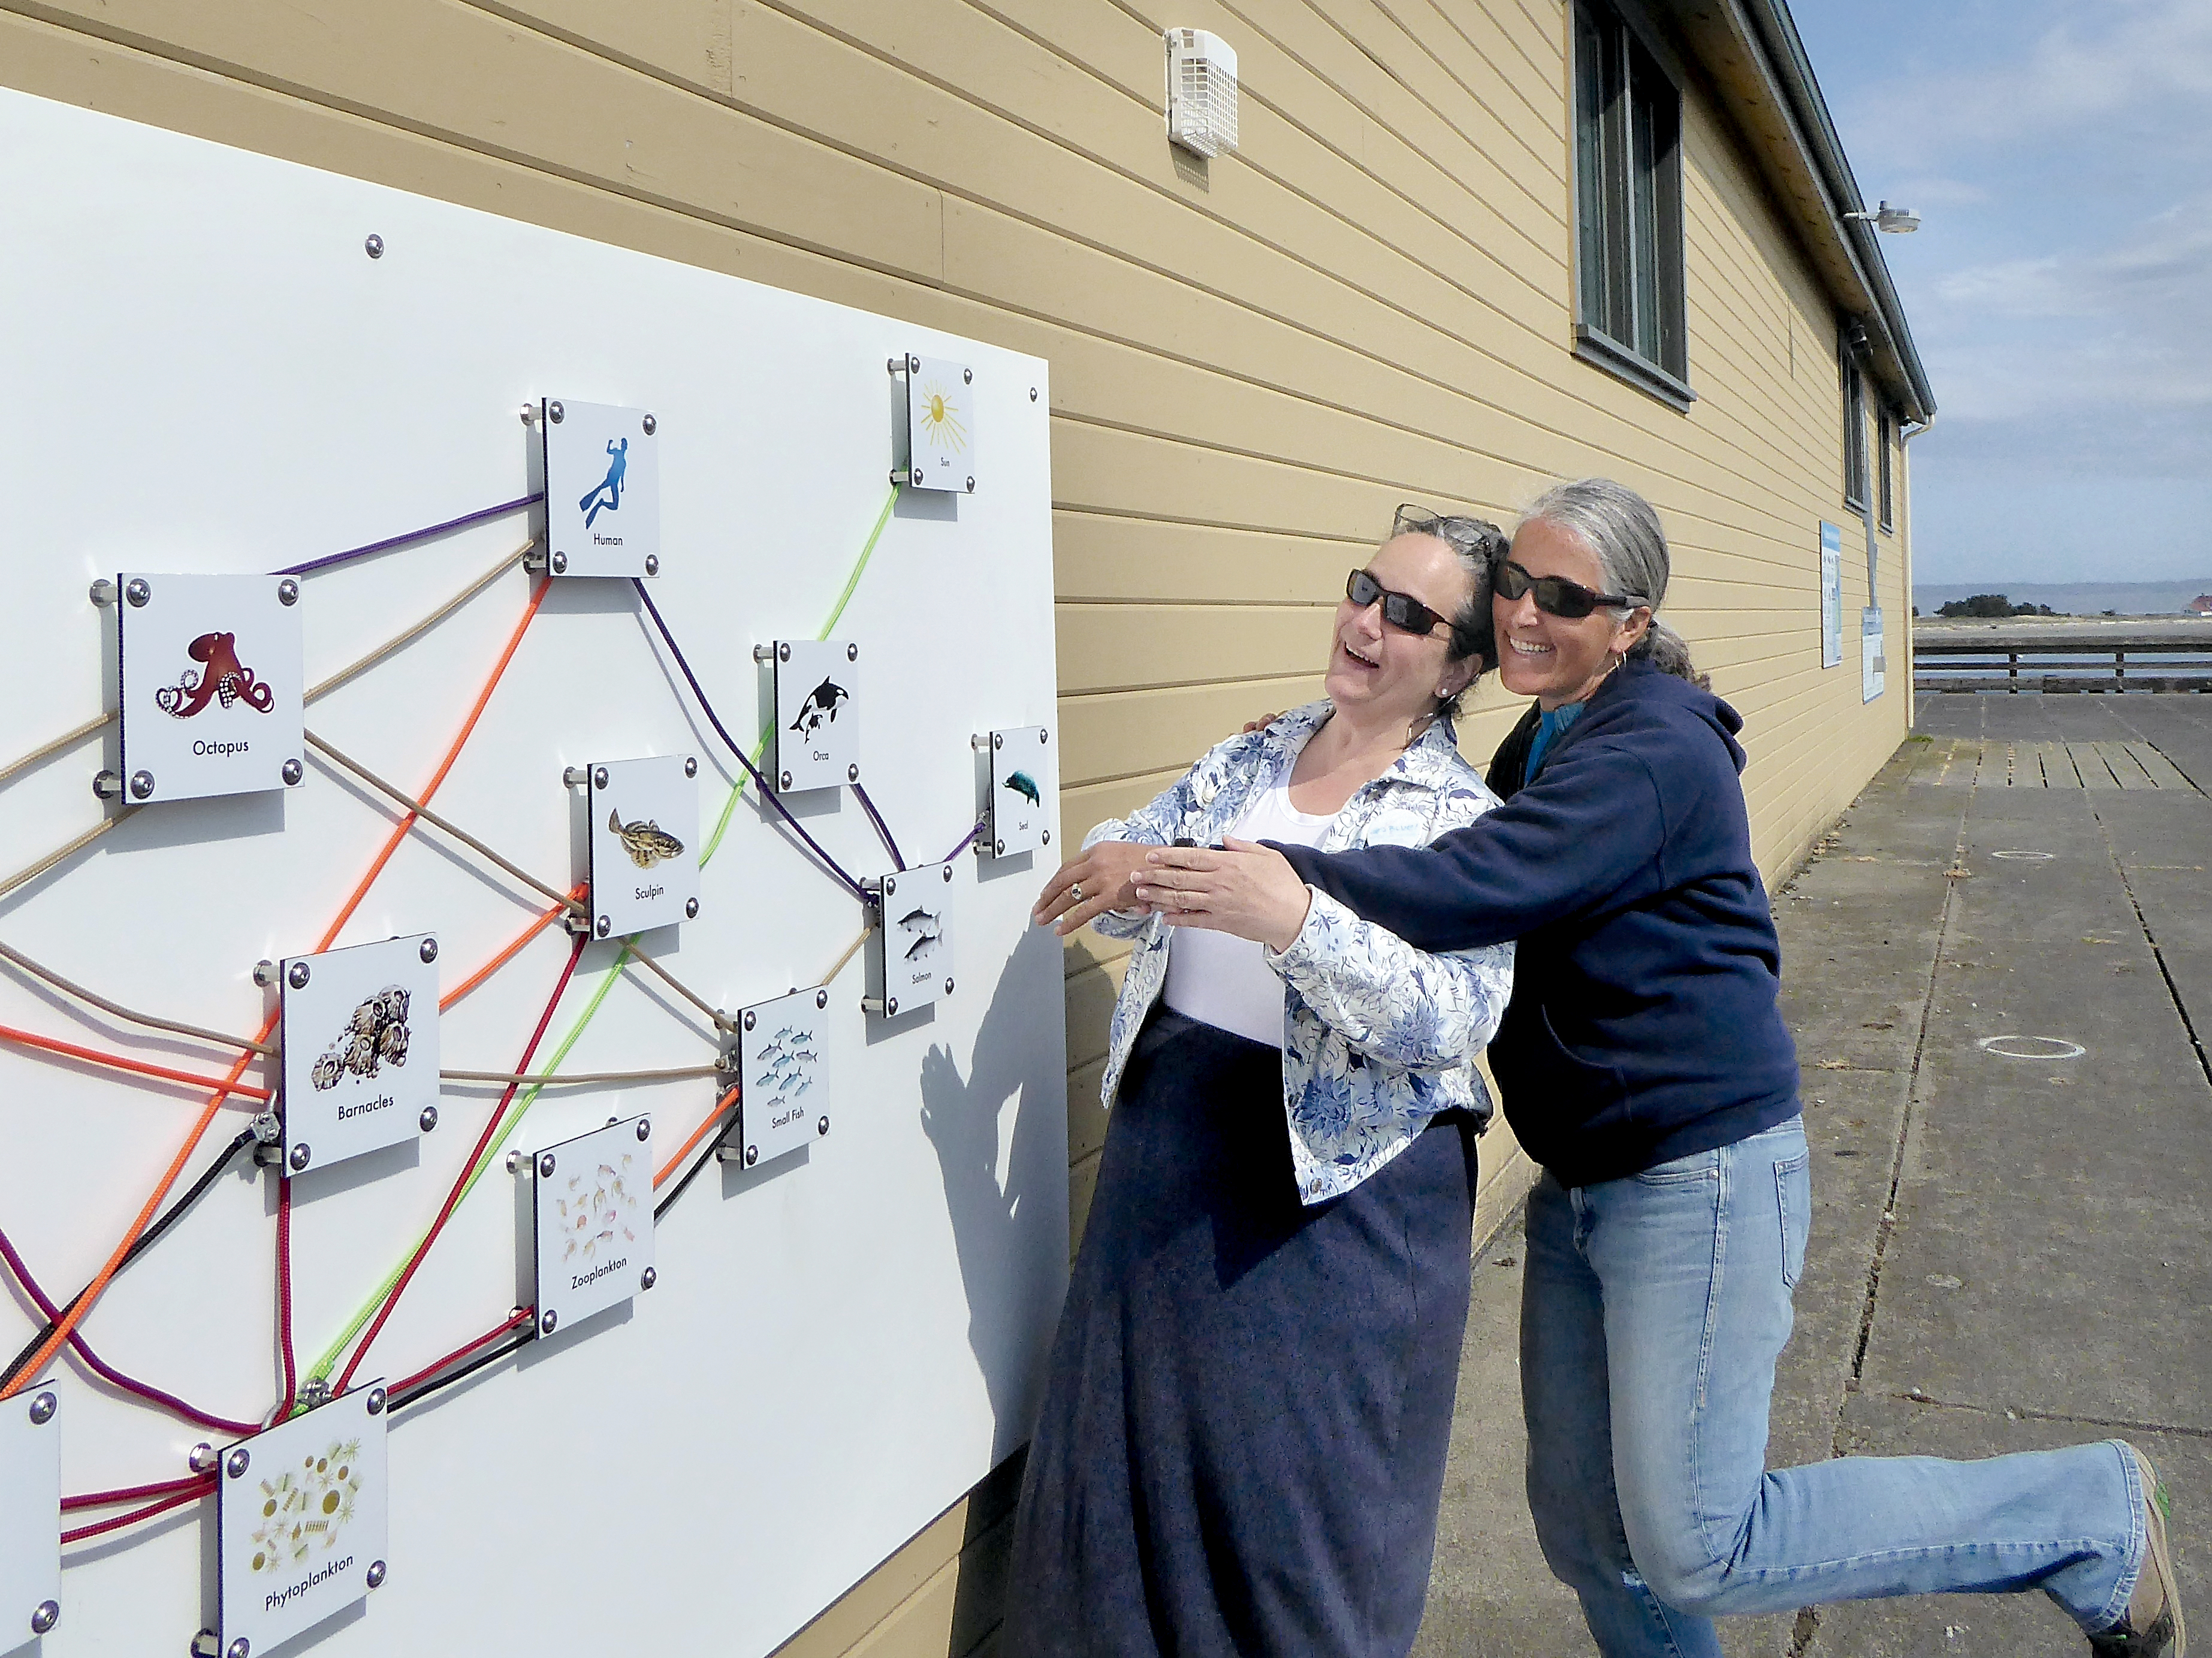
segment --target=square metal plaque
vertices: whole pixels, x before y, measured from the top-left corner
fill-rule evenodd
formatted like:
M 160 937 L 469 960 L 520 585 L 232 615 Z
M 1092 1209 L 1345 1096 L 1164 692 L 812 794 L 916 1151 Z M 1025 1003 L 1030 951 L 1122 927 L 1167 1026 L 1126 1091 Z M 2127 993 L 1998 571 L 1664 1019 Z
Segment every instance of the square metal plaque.
M 59 1541 L 61 1485 L 58 1391 L 48 1382 L 34 1384 L 0 1405 L 0 1638 L 8 1652 L 53 1626 L 60 1612 L 61 1573 Z
M 249 1652 L 261 1653 L 356 1604 L 384 1581 L 387 1559 L 388 1470 L 385 1385 L 380 1381 L 362 1386 L 225 1450 L 217 1482 L 220 1649 L 227 1652 L 243 1638 Z
M 972 494 L 978 482 L 974 371 L 963 364 L 909 355 L 906 378 L 908 487 Z
M 297 580 L 264 575 L 183 575 L 125 573 L 117 578 L 116 613 L 122 798 L 133 803 L 229 795 L 281 789 L 303 777 L 302 639 Z
M 423 1130 L 423 1113 L 440 1099 L 439 983 L 436 938 L 426 933 L 285 959 L 280 965 L 286 1167 L 295 1174 L 417 1138 Z
M 549 398 L 540 405 L 539 429 L 546 494 L 547 569 L 556 577 L 651 577 L 660 573 L 656 416 L 641 410 Z
M 738 1131 L 732 1137 L 748 1167 L 793 1151 L 829 1133 L 828 1089 L 824 1084 L 828 991 L 817 987 L 744 1009 L 739 1016 L 738 1048 L 741 1090 Z
M 859 646 L 854 642 L 782 641 L 773 645 L 775 727 L 773 779 L 779 791 L 787 793 L 860 781 L 857 714 Z
M 630 1298 L 655 1282 L 653 1169 L 650 1119 L 641 1114 L 539 1150 L 521 1169 L 530 1184 L 528 1203 L 532 1236 L 526 1257 L 534 1266 L 533 1301 L 542 1336 Z
M 896 1017 L 931 1005 L 953 991 L 953 865 L 949 862 L 917 867 L 881 878 L 880 924 L 870 933 L 867 1007 L 887 1017 Z
M 1055 773 L 1050 763 L 1050 730 L 1045 726 L 1029 726 L 990 732 L 990 786 L 980 849 L 1000 858 L 1034 850 L 1050 844 L 1048 805 Z
M 698 913 L 700 887 L 697 844 L 700 822 L 696 757 L 674 756 L 595 763 L 586 770 L 589 872 L 594 935 L 601 938 L 623 936 L 694 918 Z

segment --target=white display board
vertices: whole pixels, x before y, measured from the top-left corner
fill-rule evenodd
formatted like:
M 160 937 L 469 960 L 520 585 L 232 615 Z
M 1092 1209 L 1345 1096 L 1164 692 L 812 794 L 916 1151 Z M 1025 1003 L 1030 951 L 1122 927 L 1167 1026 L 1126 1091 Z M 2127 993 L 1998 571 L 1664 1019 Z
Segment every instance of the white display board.
M 529 1069 L 695 1075 L 546 1089 L 459 1205 L 356 1375 L 391 1385 L 386 1579 L 358 1604 L 285 1643 L 289 1653 L 768 1653 L 903 1544 L 1028 1436 L 1065 1280 L 1067 1234 L 1060 949 L 1026 916 L 1054 854 L 979 859 L 965 847 L 984 806 L 974 734 L 1055 720 L 1046 366 L 993 346 L 26 96 L 0 92 L 0 313 L 9 319 L 0 443 L 19 470 L 0 568 L 26 691 L 0 707 L 0 768 L 97 715 L 112 697 L 93 582 L 122 574 L 265 574 L 513 501 L 534 489 L 545 398 L 653 416 L 630 446 L 624 489 L 653 489 L 652 597 L 731 738 L 751 751 L 771 712 L 755 645 L 817 637 L 855 641 L 876 697 L 857 725 L 860 777 L 909 867 L 950 862 L 960 946 L 957 990 L 891 1019 L 865 1011 L 864 905 L 747 792 L 720 827 L 738 767 L 626 579 L 537 576 L 519 562 L 543 503 L 300 576 L 307 762 L 301 784 L 209 799 L 100 800 L 93 777 L 116 762 L 113 725 L 0 780 L 0 881 L 112 817 L 102 836 L 0 899 L 0 942 L 128 1009 L 252 1038 L 276 1004 L 253 968 L 313 954 L 402 813 L 360 771 L 421 798 L 504 652 L 513 655 L 434 795 L 434 811 L 556 894 L 586 879 L 590 835 L 696 841 L 698 915 L 636 936 L 675 986 L 591 938 Z M 804 1105 L 836 1130 L 752 1166 L 714 1159 L 651 1233 L 656 1283 L 410 1406 L 405 1379 L 516 1309 L 516 1171 L 504 1162 L 644 1114 L 657 1169 L 715 1105 L 733 1042 L 689 997 L 731 1013 L 821 984 L 819 1072 Z M 48 1294 L 64 1301 L 100 1269 L 175 1157 L 209 1092 L 0 1042 L 0 1137 L 11 1173 L 4 1226 Z M 115 1281 L 82 1327 L 104 1360 L 220 1418 L 256 1424 L 277 1404 L 276 1172 L 241 1154 L 179 1223 Z M 503 1083 L 447 1080 L 435 1128 L 292 1180 L 290 1307 L 302 1371 L 349 1327 L 431 1224 L 502 1096 Z M 214 1622 L 210 1497 L 64 1551 L 62 1612 L 46 1656 L 179 1651 Z M 439 993 L 451 998 L 552 901 L 426 823 L 403 840 L 329 947 L 435 934 Z M 192 1443 L 242 1439 L 131 1400 L 57 1359 L 64 1490 L 85 1493 L 182 1478 Z M 413 1038 L 448 1070 L 514 1073 L 573 948 L 556 922 Z M 234 1055 L 204 1042 L 149 1030 L 0 966 L 0 1025 L 196 1076 L 221 1076 Z M 906 357 L 960 366 L 963 432 L 989 434 L 975 488 L 892 494 L 907 412 Z M 697 823 L 587 794 L 568 774 L 615 759 L 697 756 Z M 899 866 L 848 786 L 791 796 L 799 823 L 858 881 Z M 472 598 L 335 689 L 314 688 L 430 615 L 504 557 L 515 561 Z M 234 1096 L 184 1163 L 180 1190 L 263 1107 Z M 254 1060 L 243 1081 L 274 1087 L 276 1061 Z M 33 1328 L 11 1312 L 8 1352 Z

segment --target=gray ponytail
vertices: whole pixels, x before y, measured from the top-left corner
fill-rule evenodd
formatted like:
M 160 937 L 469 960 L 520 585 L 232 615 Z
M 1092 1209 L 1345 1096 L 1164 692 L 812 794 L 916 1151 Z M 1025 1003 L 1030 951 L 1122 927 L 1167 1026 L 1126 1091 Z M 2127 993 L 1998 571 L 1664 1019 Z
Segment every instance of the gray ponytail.
M 1629 656 L 1710 690 L 1710 677 L 1696 670 L 1686 641 L 1656 617 L 1669 582 L 1670 557 L 1664 533 L 1654 508 L 1638 494 L 1608 478 L 1587 478 L 1554 486 L 1541 495 L 1523 516 L 1523 524 L 1541 519 L 1575 534 L 1596 558 L 1606 589 L 1637 598 L 1654 610 L 1653 619 Z

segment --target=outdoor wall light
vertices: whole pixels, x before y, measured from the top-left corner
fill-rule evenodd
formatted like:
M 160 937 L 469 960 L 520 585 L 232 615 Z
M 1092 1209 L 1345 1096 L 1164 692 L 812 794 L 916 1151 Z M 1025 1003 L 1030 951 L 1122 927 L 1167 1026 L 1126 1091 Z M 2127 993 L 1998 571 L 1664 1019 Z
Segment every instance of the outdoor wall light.
M 1850 212 L 1841 216 L 1846 220 L 1872 222 L 1880 232 L 1893 234 L 1907 234 L 1916 231 L 1920 226 L 1920 218 L 1904 208 L 1893 206 L 1885 200 L 1881 202 L 1877 210 Z

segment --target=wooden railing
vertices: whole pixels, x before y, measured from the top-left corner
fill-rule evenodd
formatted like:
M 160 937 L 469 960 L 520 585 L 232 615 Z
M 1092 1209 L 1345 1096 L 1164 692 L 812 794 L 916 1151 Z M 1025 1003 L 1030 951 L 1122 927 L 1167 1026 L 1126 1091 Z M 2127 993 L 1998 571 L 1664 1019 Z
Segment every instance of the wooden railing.
M 2212 692 L 2212 621 L 2171 623 L 2047 623 L 2027 626 L 1958 629 L 1916 623 L 1913 648 L 1914 687 L 1917 692 Z

